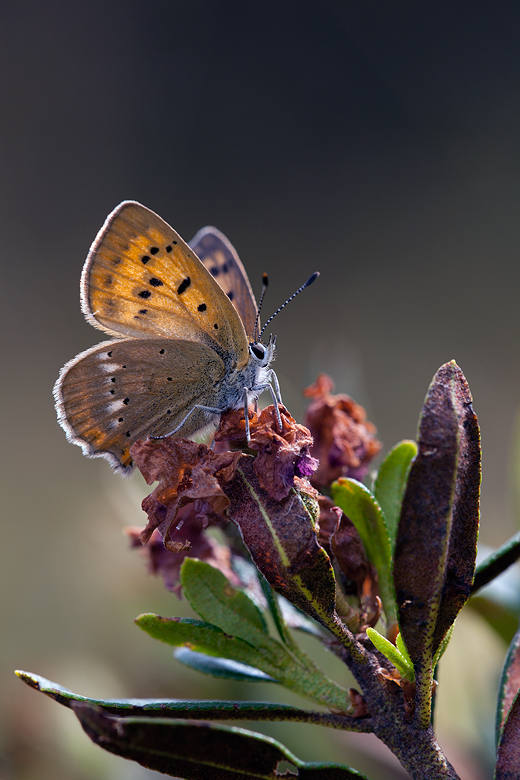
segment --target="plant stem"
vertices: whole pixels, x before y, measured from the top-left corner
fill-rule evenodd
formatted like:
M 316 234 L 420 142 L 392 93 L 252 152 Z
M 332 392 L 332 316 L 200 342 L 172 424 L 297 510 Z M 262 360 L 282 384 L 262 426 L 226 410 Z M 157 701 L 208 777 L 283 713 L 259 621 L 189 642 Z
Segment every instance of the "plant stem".
M 370 715 L 370 719 L 374 733 L 395 755 L 414 780 L 458 780 L 459 776 L 446 758 L 437 742 L 431 724 L 424 728 L 406 711 L 403 690 L 395 681 L 386 678 L 375 654 L 368 653 L 363 663 L 359 663 L 347 650 L 343 650 L 340 654 L 360 685 Z

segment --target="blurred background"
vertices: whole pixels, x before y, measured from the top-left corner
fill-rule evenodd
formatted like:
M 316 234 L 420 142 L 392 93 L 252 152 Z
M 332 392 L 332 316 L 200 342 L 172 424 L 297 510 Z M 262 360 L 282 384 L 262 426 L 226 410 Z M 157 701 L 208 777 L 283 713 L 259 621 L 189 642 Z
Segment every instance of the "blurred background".
M 481 425 L 483 446 L 482 542 L 497 547 L 516 529 L 511 450 L 520 389 L 518 342 L 520 326 L 520 6 L 516 3 L 338 1 L 245 3 L 234 0 L 20 1 L 4 5 L 0 17 L 0 239 L 2 262 L 2 514 L 0 548 L 1 647 L 0 652 L 0 775 L 1 779 L 139 780 L 155 775 L 93 747 L 69 713 L 13 678 L 14 667 L 36 672 L 89 696 L 151 696 L 272 699 L 282 694 L 268 687 L 234 687 L 181 669 L 167 647 L 154 642 L 131 623 L 138 613 L 191 614 L 149 574 L 137 553 L 129 550 L 122 528 L 145 523 L 138 505 L 146 490 L 139 474 L 124 482 L 101 460 L 87 460 L 57 426 L 51 391 L 62 363 L 101 339 L 79 313 L 79 277 L 87 251 L 108 213 L 123 199 L 135 199 L 155 210 L 188 241 L 203 224 L 217 225 L 237 247 L 257 293 L 264 270 L 271 276 L 263 319 L 316 269 L 322 278 L 277 318 L 278 352 L 276 368 L 285 402 L 297 419 L 304 413 L 303 389 L 323 370 L 367 409 L 387 450 L 402 438 L 415 436 L 418 414 L 431 377 L 442 363 L 455 358 L 467 376 Z M 490 778 L 494 697 L 506 644 L 470 610 L 458 622 L 439 691 L 439 737 L 444 748 L 466 778 Z M 305 760 L 341 760 L 377 779 L 404 776 L 368 737 L 288 725 L 271 731 Z

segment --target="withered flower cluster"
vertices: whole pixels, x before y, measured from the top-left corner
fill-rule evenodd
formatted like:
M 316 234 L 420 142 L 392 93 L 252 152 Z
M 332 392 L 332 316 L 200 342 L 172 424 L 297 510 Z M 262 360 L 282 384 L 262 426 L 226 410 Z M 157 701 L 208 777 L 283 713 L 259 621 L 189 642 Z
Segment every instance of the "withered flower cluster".
M 251 440 L 246 443 L 243 413 L 239 410 L 223 414 L 213 448 L 187 440 L 167 438 L 135 442 L 131 450 L 133 459 L 148 484 L 159 483 L 141 505 L 149 518 L 144 530 L 127 529 L 133 545 L 144 548 L 152 572 L 162 574 L 166 588 L 180 593 L 179 574 L 185 556 L 203 559 L 220 570 L 234 586 L 240 586 L 239 568 L 233 565 L 236 555 L 249 553 L 257 567 L 279 592 L 284 592 L 275 543 L 255 519 L 260 510 L 271 516 L 288 549 L 293 545 L 294 554 L 293 567 L 310 566 L 317 551 L 325 551 L 332 562 L 341 588 L 336 597 L 338 613 L 353 630 L 359 631 L 366 625 L 374 625 L 380 615 L 376 573 L 366 557 L 362 543 L 352 523 L 326 495 L 331 484 L 340 476 L 361 479 L 381 446 L 375 436 L 375 427 L 365 420 L 365 410 L 345 395 L 332 395 L 333 384 L 329 377 L 321 374 L 314 385 L 304 392 L 312 400 L 305 417 L 306 427 L 297 423 L 284 407 L 279 407 L 283 429 L 279 431 L 273 405 L 257 414 L 250 412 Z M 316 507 L 315 522 L 309 526 L 301 523 L 301 512 L 293 501 L 295 496 Z M 212 526 L 219 526 L 230 538 L 230 544 L 222 544 L 206 532 Z M 237 527 L 246 549 L 232 541 Z

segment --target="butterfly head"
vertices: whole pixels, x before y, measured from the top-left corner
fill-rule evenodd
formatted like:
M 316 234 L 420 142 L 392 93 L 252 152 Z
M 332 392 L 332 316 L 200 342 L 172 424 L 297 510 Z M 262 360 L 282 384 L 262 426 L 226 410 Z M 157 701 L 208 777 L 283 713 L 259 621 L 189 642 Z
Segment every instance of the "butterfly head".
M 271 335 L 267 344 L 265 344 L 258 340 L 253 341 L 249 345 L 249 352 L 255 364 L 260 368 L 267 368 L 274 359 L 275 354 L 276 336 Z

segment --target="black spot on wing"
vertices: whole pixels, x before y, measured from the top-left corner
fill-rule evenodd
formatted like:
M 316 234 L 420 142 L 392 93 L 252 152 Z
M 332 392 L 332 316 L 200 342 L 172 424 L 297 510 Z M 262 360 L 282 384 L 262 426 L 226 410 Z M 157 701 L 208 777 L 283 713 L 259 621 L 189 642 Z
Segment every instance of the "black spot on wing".
M 182 294 L 187 290 L 191 283 L 191 281 L 190 277 L 186 277 L 181 283 L 177 289 L 177 293 L 180 295 Z
M 158 287 L 163 285 L 163 282 L 159 279 L 155 277 L 151 277 L 148 283 L 154 287 Z
M 139 312 L 139 314 L 146 315 L 148 311 L 147 309 L 140 309 Z
M 207 306 L 204 302 L 197 307 L 199 312 L 201 312 L 206 311 L 207 307 Z
M 141 258 L 141 262 L 146 265 L 149 262 L 150 258 L 148 255 L 146 255 Z
M 152 293 L 148 290 L 143 290 L 138 293 L 139 297 L 146 299 L 150 298 L 151 294 Z
M 159 252 L 159 248 L 155 246 L 154 246 L 150 248 L 150 254 L 155 255 Z

